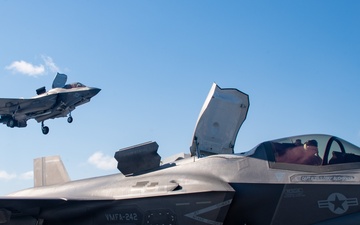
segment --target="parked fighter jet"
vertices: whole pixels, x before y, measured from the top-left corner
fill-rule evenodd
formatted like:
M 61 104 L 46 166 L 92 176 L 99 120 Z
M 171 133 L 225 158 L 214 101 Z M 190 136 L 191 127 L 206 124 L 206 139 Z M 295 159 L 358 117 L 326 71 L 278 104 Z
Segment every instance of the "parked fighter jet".
M 49 128 L 43 124 L 46 119 L 52 119 L 60 117 L 68 117 L 67 122 L 71 123 L 73 120 L 71 113 L 76 107 L 85 103 L 89 102 L 91 98 L 97 94 L 101 89 L 92 87 L 88 87 L 78 82 L 70 84 L 65 84 L 67 80 L 67 75 L 57 73 L 52 85 L 52 89 L 46 92 L 45 86 L 36 90 L 37 96 L 28 99 L 20 98 L 0 98 L 0 122 L 5 124 L 9 127 L 27 127 L 27 120 L 34 119 L 38 122 L 41 122 L 41 127 L 43 134 L 48 134 Z
M 175 225 L 226 225 L 265 224 L 276 225 L 293 224 L 297 225 L 308 224 L 357 224 L 360 220 L 359 190 L 360 184 L 360 148 L 342 139 L 328 135 L 304 135 L 263 142 L 248 152 L 234 154 L 234 146 L 237 132 L 246 116 L 249 107 L 248 96 L 235 89 L 222 89 L 214 84 L 201 111 L 194 134 L 190 157 L 179 157 L 173 161 L 160 163 L 160 157 L 157 153 L 158 146 L 156 142 L 149 142 L 119 150 L 115 154 L 120 173 L 112 175 L 75 181 L 71 181 L 59 157 L 48 157 L 36 159 L 34 163 L 35 187 L 17 192 L 0 198 L 0 223 L 13 225 L 28 224 L 76 224 L 80 224 Z

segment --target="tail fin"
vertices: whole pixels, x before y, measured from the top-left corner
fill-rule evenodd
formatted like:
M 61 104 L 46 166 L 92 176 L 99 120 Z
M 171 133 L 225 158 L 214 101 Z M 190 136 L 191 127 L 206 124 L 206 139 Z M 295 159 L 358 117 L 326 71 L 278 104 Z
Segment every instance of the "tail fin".
M 34 187 L 37 187 L 57 184 L 61 184 L 70 181 L 70 179 L 62 161 L 60 157 L 61 156 L 51 156 L 47 157 L 43 157 L 34 159 Z

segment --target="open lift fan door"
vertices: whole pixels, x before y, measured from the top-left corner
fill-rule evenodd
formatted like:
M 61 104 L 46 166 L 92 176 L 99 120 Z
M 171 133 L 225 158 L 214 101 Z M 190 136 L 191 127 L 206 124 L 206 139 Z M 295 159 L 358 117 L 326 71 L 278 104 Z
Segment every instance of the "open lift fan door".
M 249 106 L 249 99 L 248 95 L 236 89 L 230 88 L 222 89 L 214 83 L 201 110 L 196 126 L 191 147 L 190 146 L 191 155 L 196 155 L 199 157 L 216 154 L 230 154 L 234 153 L 234 148 L 235 142 L 239 129 L 246 118 Z
M 61 88 L 65 86 L 67 79 L 67 75 L 65 74 L 56 73 L 58 74 L 56 75 L 53 81 L 52 88 Z

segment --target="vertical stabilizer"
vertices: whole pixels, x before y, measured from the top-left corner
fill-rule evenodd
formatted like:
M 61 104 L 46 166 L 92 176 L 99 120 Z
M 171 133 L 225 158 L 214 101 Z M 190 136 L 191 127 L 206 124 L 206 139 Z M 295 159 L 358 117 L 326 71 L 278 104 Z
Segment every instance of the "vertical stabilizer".
M 47 157 L 43 157 L 34 159 L 34 187 L 45 186 L 49 185 L 60 184 L 70 181 L 70 179 L 62 161 L 60 157 L 61 156 L 51 156 Z

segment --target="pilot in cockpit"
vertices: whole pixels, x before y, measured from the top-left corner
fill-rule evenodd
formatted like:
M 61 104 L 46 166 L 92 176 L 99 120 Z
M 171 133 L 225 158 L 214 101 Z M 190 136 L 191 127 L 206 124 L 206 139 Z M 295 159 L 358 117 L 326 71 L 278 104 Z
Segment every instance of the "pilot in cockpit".
M 70 89 L 78 87 L 84 87 L 86 86 L 79 82 L 76 83 L 67 84 L 63 87 L 66 89 Z
M 304 143 L 304 147 L 307 157 L 308 155 L 306 162 L 305 160 L 305 164 L 312 165 L 320 165 L 322 164 L 322 160 L 320 156 L 318 154 L 318 142 L 315 140 L 310 140 Z
M 316 140 L 310 140 L 306 142 L 303 144 L 301 144 L 301 140 L 297 140 L 296 142 L 291 144 L 289 143 L 274 143 L 275 150 L 275 154 L 276 162 L 292 163 L 296 164 L 317 165 L 321 165 L 322 163 L 322 159 L 318 155 L 318 144 Z

